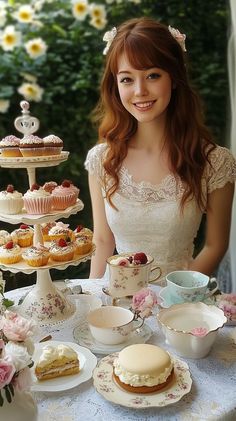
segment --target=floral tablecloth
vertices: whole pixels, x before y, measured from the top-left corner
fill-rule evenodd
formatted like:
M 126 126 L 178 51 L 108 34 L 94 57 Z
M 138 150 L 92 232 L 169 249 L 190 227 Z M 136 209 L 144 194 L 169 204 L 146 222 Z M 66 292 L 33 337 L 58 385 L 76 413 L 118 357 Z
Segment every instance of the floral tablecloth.
M 92 379 L 70 390 L 54 393 L 44 393 L 34 392 L 38 405 L 40 421 L 69 421 L 90 420 L 103 421 L 109 418 L 109 421 L 122 420 L 134 421 L 167 420 L 196 421 L 214 420 L 230 421 L 236 420 L 236 345 L 231 337 L 234 327 L 226 326 L 219 333 L 217 339 L 211 352 L 206 358 L 197 360 L 185 359 L 189 367 L 193 381 L 191 391 L 175 404 L 160 408 L 139 409 L 127 408 L 120 405 L 116 405 L 104 399 L 94 388 Z M 43 328 L 42 334 L 51 334 L 54 340 L 75 341 L 73 337 L 73 328 L 80 323 L 79 319 L 73 318 L 70 322 Z M 106 300 L 102 288 L 104 284 L 102 280 L 85 280 L 79 279 L 70 281 L 69 286 L 73 288 L 81 284 L 83 290 L 89 291 Z M 165 348 L 175 355 L 175 351 L 165 343 L 164 336 L 158 328 L 156 318 L 152 316 L 145 321 L 154 332 L 148 342 Z M 7 298 L 11 298 L 16 302 L 33 287 L 27 287 L 10 291 L 6 293 Z M 103 356 L 97 356 L 99 360 Z M 155 289 L 159 287 L 151 286 Z

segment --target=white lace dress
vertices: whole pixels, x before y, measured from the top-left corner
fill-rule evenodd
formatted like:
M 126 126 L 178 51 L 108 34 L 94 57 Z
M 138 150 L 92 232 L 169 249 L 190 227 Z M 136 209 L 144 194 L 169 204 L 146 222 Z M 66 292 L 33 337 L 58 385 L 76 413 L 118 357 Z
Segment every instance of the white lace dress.
M 183 213 L 180 212 L 180 201 L 183 193 L 184 187 L 180 179 L 171 174 L 167 175 L 159 185 L 153 185 L 145 181 L 138 183 L 134 181 L 126 168 L 122 167 L 120 171 L 120 184 L 119 188 L 112 198 L 113 202 L 119 211 L 114 210 L 104 198 L 107 221 L 114 235 L 118 253 L 127 252 L 142 251 L 154 257 L 155 263 L 161 267 L 163 277 L 172 270 L 187 269 L 192 258 L 194 246 L 194 239 L 197 234 L 203 213 L 198 207 L 194 199 L 185 205 Z M 211 165 L 207 163 L 202 182 L 205 202 L 206 206 L 207 194 L 218 188 L 222 187 L 228 182 L 234 182 L 236 178 L 236 161 L 228 149 L 219 146 L 211 152 L 210 157 Z M 102 164 L 107 148 L 106 144 L 98 144 L 89 151 L 85 163 L 85 168 L 92 174 L 97 176 L 102 188 L 102 178 L 104 171 Z

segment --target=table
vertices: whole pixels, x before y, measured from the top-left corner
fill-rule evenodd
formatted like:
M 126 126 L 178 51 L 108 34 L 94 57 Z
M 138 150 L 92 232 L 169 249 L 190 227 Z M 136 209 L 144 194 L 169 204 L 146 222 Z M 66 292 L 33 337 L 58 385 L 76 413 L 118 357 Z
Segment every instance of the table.
M 107 401 L 94 389 L 92 379 L 68 391 L 53 393 L 35 393 L 35 398 L 38 404 L 40 421 L 77 421 L 81 420 L 88 421 L 92 420 L 99 421 L 107 420 L 112 421 L 122 420 L 135 421 L 165 420 L 197 421 L 214 420 L 230 421 L 236 420 L 236 345 L 231 337 L 234 327 L 226 326 L 219 331 L 216 342 L 207 358 L 197 360 L 183 359 L 188 363 L 193 381 L 191 391 L 178 402 L 173 405 L 160 408 L 138 409 L 127 408 Z M 63 324 L 43 328 L 44 335 L 51 333 L 54 340 L 73 341 L 73 329 L 80 321 L 74 319 L 68 327 L 68 321 Z M 90 291 L 105 300 L 106 298 L 102 291 L 105 281 L 88 279 L 71 280 L 69 286 L 73 288 L 81 284 L 83 290 Z M 165 343 L 164 337 L 157 325 L 156 318 L 152 316 L 145 321 L 155 332 L 148 342 L 158 345 L 175 354 L 174 350 Z M 26 287 L 6 292 L 6 297 L 12 299 L 16 302 L 33 287 Z M 152 285 L 155 291 L 159 288 Z M 100 359 L 104 356 L 96 356 Z

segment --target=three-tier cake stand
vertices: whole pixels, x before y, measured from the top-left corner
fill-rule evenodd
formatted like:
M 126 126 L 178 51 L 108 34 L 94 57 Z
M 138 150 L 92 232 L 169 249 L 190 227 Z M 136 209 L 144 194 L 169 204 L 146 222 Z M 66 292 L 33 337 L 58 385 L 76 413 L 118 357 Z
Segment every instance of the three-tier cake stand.
M 0 268 L 4 271 L 8 270 L 14 273 L 22 272 L 27 275 L 36 271 L 37 275 L 36 280 L 36 284 L 26 296 L 23 301 L 18 307 L 17 311 L 25 317 L 35 319 L 41 324 L 45 324 L 58 323 L 66 320 L 74 315 L 76 307 L 55 285 L 52 281 L 50 274 L 50 269 L 53 268 L 63 270 L 72 265 L 75 266 L 90 259 L 94 251 L 94 245 L 92 249 L 89 253 L 76 257 L 72 260 L 67 262 L 54 262 L 45 266 L 35 268 L 29 266 L 22 261 L 18 263 L 10 265 L 0 264 Z M 62 218 L 66 218 L 82 210 L 84 206 L 81 200 L 78 198 L 76 204 L 62 211 L 57 211 L 41 215 L 29 215 L 23 210 L 21 213 L 13 215 L 0 214 L 0 220 L 12 224 L 18 224 L 23 223 L 29 225 L 34 225 L 34 235 L 33 242 L 35 245 L 39 243 L 43 244 L 43 240 L 41 224 L 58 220 Z M 70 153 L 66 151 L 62 151 L 59 155 L 31 157 L 0 157 L 0 166 L 4 168 L 23 168 L 27 169 L 29 184 L 30 188 L 36 181 L 36 168 L 52 166 L 56 166 L 67 159 Z M 30 115 L 28 102 L 23 100 L 20 104 L 22 111 L 22 116 L 16 118 L 14 123 L 17 130 L 24 135 L 24 137 L 37 131 L 39 127 L 39 120 Z

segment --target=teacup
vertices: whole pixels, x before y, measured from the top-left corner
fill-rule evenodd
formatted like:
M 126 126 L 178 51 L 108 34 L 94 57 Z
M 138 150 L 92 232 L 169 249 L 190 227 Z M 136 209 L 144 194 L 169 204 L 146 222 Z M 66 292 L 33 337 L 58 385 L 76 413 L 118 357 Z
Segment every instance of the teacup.
M 160 267 L 156 266 L 151 267 L 154 260 L 151 256 L 147 256 L 148 261 L 144 264 L 128 266 L 121 266 L 110 262 L 119 257 L 127 257 L 133 254 L 131 253 L 123 253 L 121 254 L 112 256 L 107 259 L 109 270 L 109 286 L 108 288 L 110 296 L 114 298 L 119 298 L 134 295 L 136 292 L 145 287 L 150 283 L 157 281 L 161 275 L 161 271 Z M 155 271 L 158 271 L 158 275 L 151 278 L 151 274 Z
M 188 302 L 195 302 L 203 300 L 208 297 L 212 295 L 217 291 L 218 287 L 217 282 L 215 278 L 210 279 L 208 275 L 195 271 L 174 271 L 166 275 L 167 285 L 170 295 L 174 301 L 179 303 Z
M 121 307 L 107 306 L 103 306 L 92 311 L 88 314 L 87 319 L 90 330 L 93 337 L 99 342 L 108 345 L 114 345 L 119 344 L 129 339 L 132 332 L 138 329 L 143 325 L 144 322 L 143 318 L 137 321 L 137 316 L 133 312 L 128 309 Z

